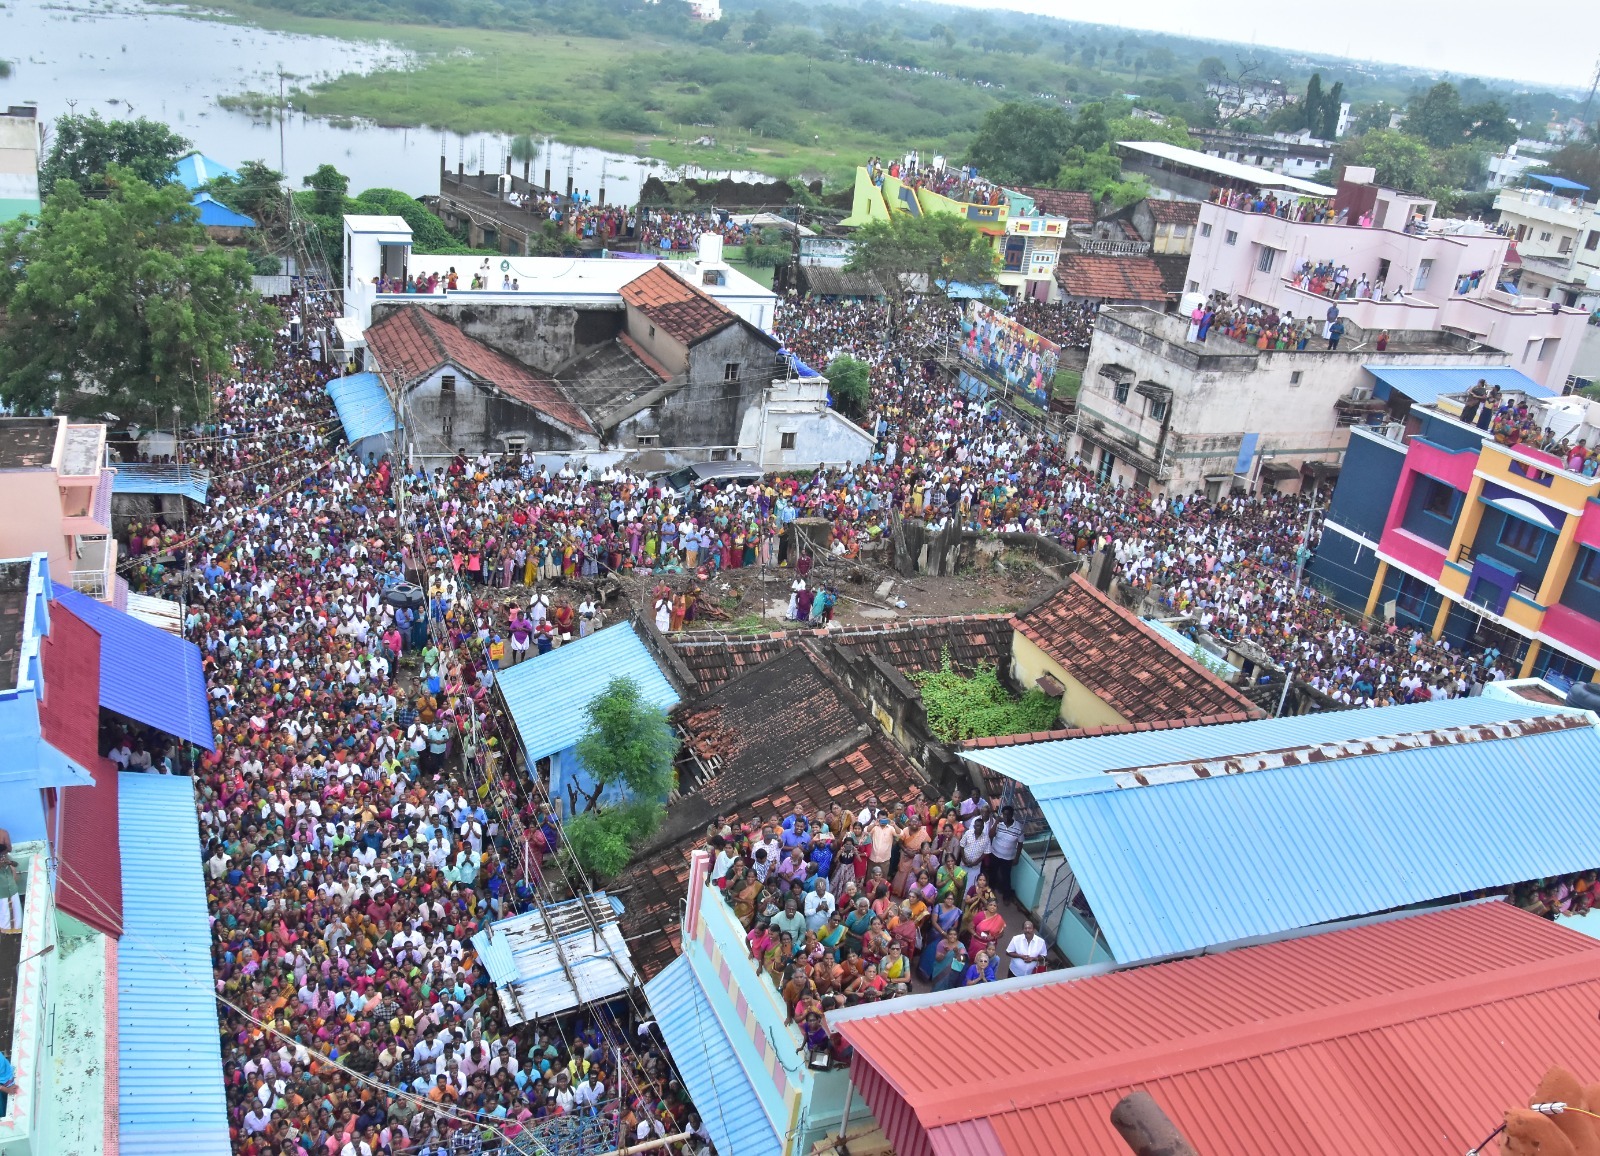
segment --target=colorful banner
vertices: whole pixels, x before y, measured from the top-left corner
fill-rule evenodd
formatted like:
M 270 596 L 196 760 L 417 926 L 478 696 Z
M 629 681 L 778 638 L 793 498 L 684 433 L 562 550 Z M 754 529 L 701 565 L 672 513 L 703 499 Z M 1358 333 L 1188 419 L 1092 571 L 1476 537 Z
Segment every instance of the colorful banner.
M 1047 406 L 1060 354 L 1060 346 L 977 301 L 971 301 L 962 324 L 963 336 L 961 354 L 967 360 L 1006 380 L 1012 388 L 1027 395 L 1032 402 L 1041 407 Z

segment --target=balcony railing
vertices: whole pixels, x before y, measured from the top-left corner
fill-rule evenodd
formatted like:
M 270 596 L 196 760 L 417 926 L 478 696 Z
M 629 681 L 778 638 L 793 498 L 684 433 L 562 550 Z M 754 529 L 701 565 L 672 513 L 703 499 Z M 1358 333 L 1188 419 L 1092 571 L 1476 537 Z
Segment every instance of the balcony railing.
M 111 599 L 115 577 L 115 563 L 117 552 L 115 541 L 107 538 L 78 538 L 77 543 L 77 556 L 69 573 L 69 583 L 75 591 L 103 601 Z

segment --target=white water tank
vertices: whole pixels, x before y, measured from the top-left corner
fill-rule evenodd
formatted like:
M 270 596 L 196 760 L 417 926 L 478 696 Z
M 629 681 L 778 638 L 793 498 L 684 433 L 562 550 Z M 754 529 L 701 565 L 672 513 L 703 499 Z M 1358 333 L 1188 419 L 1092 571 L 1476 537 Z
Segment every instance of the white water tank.
M 703 266 L 715 266 L 723 263 L 723 238 L 716 234 L 706 233 L 699 236 L 698 247 L 698 261 Z

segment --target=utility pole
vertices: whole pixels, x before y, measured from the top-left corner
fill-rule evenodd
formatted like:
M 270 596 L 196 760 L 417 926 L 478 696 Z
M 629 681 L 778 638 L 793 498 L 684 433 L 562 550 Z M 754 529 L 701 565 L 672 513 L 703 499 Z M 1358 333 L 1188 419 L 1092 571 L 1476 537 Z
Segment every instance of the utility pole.
M 1589 132 L 1591 122 L 1590 118 L 1597 88 L 1600 88 L 1600 59 L 1598 59 L 1592 76 L 1591 85 L 1585 104 L 1582 118 L 1585 132 Z
M 284 173 L 286 182 L 288 178 L 286 163 L 285 133 L 286 109 L 285 75 L 281 66 L 278 69 L 278 77 L 280 84 L 279 120 L 280 136 L 280 172 Z

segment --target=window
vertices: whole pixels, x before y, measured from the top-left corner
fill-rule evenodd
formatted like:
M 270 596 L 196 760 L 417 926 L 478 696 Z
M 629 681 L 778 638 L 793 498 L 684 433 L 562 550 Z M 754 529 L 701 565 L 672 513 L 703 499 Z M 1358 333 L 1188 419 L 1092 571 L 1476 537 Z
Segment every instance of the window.
M 1562 254 L 1566 254 L 1570 252 L 1572 247 L 1572 238 L 1564 234 L 1560 239 L 1558 247 L 1558 252 Z
M 734 383 L 740 381 L 740 363 L 734 362 L 725 363 L 724 372 L 724 379 L 725 383 Z
M 1187 225 L 1181 224 L 1171 225 L 1171 237 L 1179 239 L 1188 237 L 1188 229 Z
M 649 338 L 653 339 L 655 337 L 656 333 L 655 327 L 653 325 L 648 327 L 648 332 Z
M 1427 584 L 1412 575 L 1404 574 L 1396 593 L 1396 606 L 1399 611 L 1415 618 L 1422 616 L 1426 609 L 1430 590 Z
M 1596 230 L 1588 233 L 1585 239 L 1585 248 L 1590 251 L 1594 251 L 1600 248 L 1600 230 Z
M 1600 587 L 1600 551 L 1593 548 L 1584 548 L 1581 554 L 1579 562 L 1576 568 L 1576 576 L 1578 580 L 1592 586 Z
M 1542 341 L 1538 356 L 1538 362 L 1546 362 L 1553 360 L 1560 343 L 1559 338 L 1547 337 Z
M 1458 506 L 1459 493 L 1451 487 L 1431 478 L 1424 478 L 1423 483 L 1428 488 L 1424 498 L 1424 509 L 1427 513 L 1450 521 L 1454 520 Z
M 1225 234 L 1225 244 L 1231 246 L 1236 245 L 1238 238 L 1237 232 L 1233 230 L 1228 230 Z
M 1150 398 L 1149 414 L 1152 419 L 1159 421 L 1165 420 L 1168 404 L 1166 399 Z
M 1297 370 L 1291 372 L 1290 379 L 1291 386 L 1297 386 L 1301 384 L 1303 377 L 1303 372 Z
M 1532 559 L 1537 559 L 1541 553 L 1544 534 L 1542 529 L 1526 521 L 1508 516 L 1502 525 L 1498 539 L 1499 544 L 1512 551 Z
M 781 449 L 786 450 L 792 450 L 796 448 L 797 432 L 783 432 L 781 435 Z
M 1124 404 L 1128 401 L 1130 390 L 1130 383 L 1126 382 L 1121 382 L 1114 385 L 1114 400 L 1120 404 Z
M 1212 233 L 1212 227 L 1210 223 L 1202 223 L 1199 228 L 1201 237 L 1209 237 Z
M 1197 293 L 1199 290 L 1199 283 L 1191 279 L 1188 283 L 1188 292 L 1193 293 Z
M 1413 288 L 1419 292 L 1425 290 L 1428 284 L 1434 262 L 1432 258 L 1423 258 L 1419 262 Z
M 725 276 L 723 271 L 719 270 L 704 270 L 702 281 L 703 285 L 717 286 L 721 286 L 725 284 Z
M 441 394 L 454 394 L 456 391 L 457 378 L 455 374 L 443 374 L 440 380 L 440 390 Z
M 1270 246 L 1258 245 L 1257 270 L 1264 273 L 1272 272 L 1278 251 Z
M 640 434 L 636 436 L 636 445 L 641 447 L 654 446 L 659 443 L 659 434 Z
M 1539 242 L 1549 242 L 1552 238 L 1551 232 L 1547 231 L 1542 231 L 1539 236 Z
M 509 454 L 519 454 L 525 449 L 526 443 L 526 437 L 517 436 L 504 438 L 505 452 Z
M 1559 686 L 1563 682 L 1570 685 L 1581 682 L 1588 682 L 1593 676 L 1595 670 L 1577 659 L 1553 650 L 1547 650 L 1547 662 L 1543 677 Z

